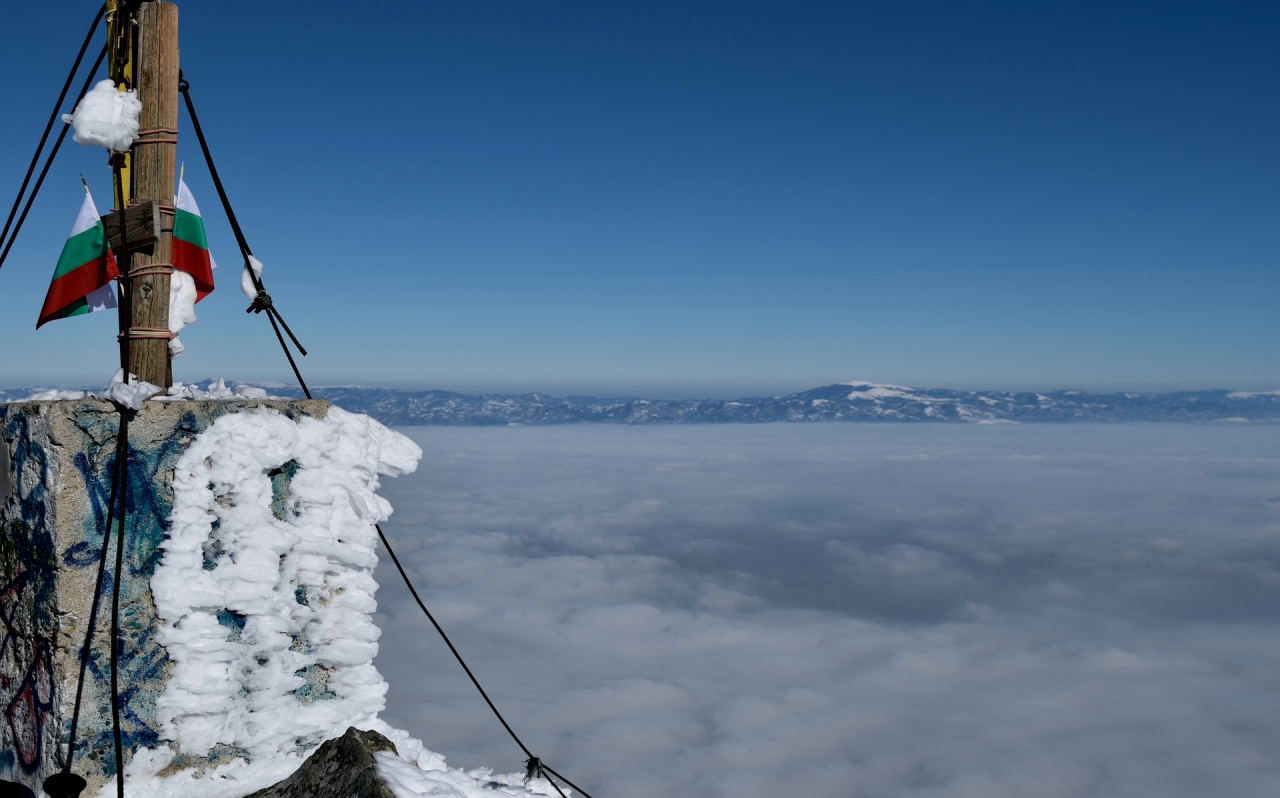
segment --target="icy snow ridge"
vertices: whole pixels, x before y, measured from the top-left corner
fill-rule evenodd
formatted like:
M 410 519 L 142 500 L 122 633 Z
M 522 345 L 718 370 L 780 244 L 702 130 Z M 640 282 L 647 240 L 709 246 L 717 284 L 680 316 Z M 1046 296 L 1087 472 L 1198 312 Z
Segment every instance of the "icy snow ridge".
M 206 755 L 217 743 L 233 746 L 255 757 L 276 755 L 318 744 L 330 728 L 349 725 L 378 712 L 386 686 L 371 664 L 380 632 L 369 617 L 373 610 L 374 523 L 390 516 L 391 506 L 375 494 L 379 474 L 397 475 L 414 469 L 421 452 L 411 441 L 366 418 L 334 408 L 324 421 L 303 417 L 296 423 L 274 410 L 259 409 L 223 416 L 195 440 L 176 466 L 170 538 L 162 545 L 164 557 L 151 582 L 159 617 L 168 624 L 157 631 L 174 664 L 171 678 L 157 705 L 161 727 L 185 754 Z M 306 678 L 318 667 L 323 675 Z
M 514 776 L 497 778 L 447 768 L 442 757 L 425 750 L 420 742 L 378 720 L 387 685 L 372 664 L 380 632 L 370 618 L 375 609 L 376 523 L 389 517 L 392 507 L 375 493 L 381 477 L 413 472 L 422 453 L 415 443 L 370 418 L 332 407 L 324 418 L 291 418 L 265 407 L 224 415 L 193 440 L 176 465 L 170 533 L 151 583 L 160 625 L 156 636 L 171 657 L 171 672 L 155 706 L 166 747 L 140 750 L 126 768 L 130 796 L 234 798 L 274 784 L 290 775 L 321 742 L 341 735 L 351 726 L 379 731 L 394 741 L 401 755 L 379 765 L 400 798 L 422 795 L 461 796 L 502 793 L 517 795 L 540 794 L 537 784 L 526 790 Z M 107 783 L 98 795 L 113 795 L 114 783 Z
M 280 398 L 271 396 L 263 389 L 241 384 L 234 391 L 227 387 L 222 377 L 211 382 L 206 390 L 196 385 L 177 382 L 165 392 L 159 387 L 146 382 L 138 382 L 136 375 L 130 374 L 128 382 L 124 381 L 124 369 L 118 369 L 106 389 L 100 392 L 53 389 L 30 394 L 22 401 L 55 401 L 78 400 L 93 398 L 115 402 L 134 410 L 140 410 L 143 401 L 218 401 L 223 400 Z
M 201 389 L 198 385 L 175 382 L 165 394 L 153 397 L 154 401 L 215 401 L 237 399 L 259 399 L 280 398 L 271 396 L 263 389 L 243 384 L 239 385 L 234 391 L 227 386 L 223 378 L 218 378 L 210 383 L 207 389 Z

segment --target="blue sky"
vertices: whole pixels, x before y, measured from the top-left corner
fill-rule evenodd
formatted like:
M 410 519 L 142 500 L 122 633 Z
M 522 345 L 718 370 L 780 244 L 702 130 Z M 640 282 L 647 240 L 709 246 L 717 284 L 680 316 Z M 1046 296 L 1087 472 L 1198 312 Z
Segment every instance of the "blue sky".
M 725 396 L 784 392 L 853 379 L 953 388 L 1252 389 L 1280 387 L 1277 298 L 1280 11 L 1270 4 L 772 3 L 384 3 L 374 14 L 335 4 L 181 3 L 181 56 L 221 171 L 274 297 L 312 354 L 301 363 L 311 382 L 493 390 Z M 105 208 L 110 186 L 104 151 L 67 143 L 0 278 L 0 383 L 106 383 L 115 357 L 112 313 L 33 327 L 53 266 L 78 206 L 82 171 Z M 176 378 L 290 379 L 265 319 L 246 315 L 236 283 L 238 255 L 184 113 L 180 158 L 207 220 L 222 287 L 199 307 Z M 5 211 L 94 8 L 89 2 L 18 5 L 11 13 L 10 62 L 24 65 L 0 133 Z

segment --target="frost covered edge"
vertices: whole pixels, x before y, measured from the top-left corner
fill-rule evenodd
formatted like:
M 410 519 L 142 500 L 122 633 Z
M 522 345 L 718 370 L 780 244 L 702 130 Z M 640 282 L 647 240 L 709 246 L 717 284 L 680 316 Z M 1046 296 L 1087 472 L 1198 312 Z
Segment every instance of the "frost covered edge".
M 380 478 L 413 472 L 423 452 L 415 443 L 372 419 L 334 406 L 324 418 L 289 418 L 268 407 L 222 416 L 195 438 L 176 464 L 170 533 L 151 584 L 160 623 L 156 635 L 174 663 L 156 710 L 168 747 L 139 750 L 126 767 L 128 794 L 140 798 L 238 798 L 286 779 L 321 742 L 342 735 L 349 726 L 379 731 L 395 743 L 398 754 L 377 754 L 378 773 L 398 797 L 434 796 L 553 795 L 550 786 L 538 779 L 524 787 L 519 774 L 493 776 L 488 769 L 464 771 L 446 766 L 444 758 L 378 718 L 388 686 L 372 664 L 380 631 L 373 623 L 376 523 L 390 516 L 392 506 L 376 493 Z M 197 757 L 220 754 L 221 765 L 160 775 L 180 753 Z M 110 781 L 97 794 L 105 798 L 115 793 Z

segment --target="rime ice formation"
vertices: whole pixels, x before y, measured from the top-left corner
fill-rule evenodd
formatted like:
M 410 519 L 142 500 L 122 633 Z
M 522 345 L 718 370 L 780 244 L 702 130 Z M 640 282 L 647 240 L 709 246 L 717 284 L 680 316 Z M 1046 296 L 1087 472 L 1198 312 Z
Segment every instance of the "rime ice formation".
M 257 290 L 254 283 L 254 276 L 260 283 L 264 266 L 256 257 L 251 255 L 248 257 L 249 265 L 242 271 L 241 278 L 241 289 L 243 294 L 252 301 L 257 297 Z M 251 277 L 249 270 L 251 267 L 253 271 L 253 275 Z
M 207 390 L 202 390 L 197 384 L 185 384 L 181 382 L 176 382 L 168 390 L 165 395 L 152 397 L 154 401 L 199 401 L 241 399 L 265 399 L 270 398 L 266 390 L 247 385 L 239 385 L 234 391 L 226 386 L 224 379 L 220 377 L 210 383 Z
M 551 794 L 545 784 L 522 785 L 518 777 L 452 770 L 418 741 L 378 720 L 387 686 L 372 664 L 381 631 L 373 624 L 376 523 L 389 517 L 393 508 L 376 493 L 380 477 L 413 472 L 422 453 L 415 443 L 369 418 L 332 407 L 323 418 L 291 417 L 263 406 L 223 415 L 193 439 L 175 464 L 170 529 L 150 585 L 160 623 L 155 634 L 171 662 L 168 678 L 155 704 L 162 745 L 138 751 L 126 768 L 128 794 L 137 797 L 234 798 L 275 784 L 290 775 L 317 746 L 353 727 L 379 731 L 395 742 L 399 754 L 379 754 L 378 772 L 399 797 Z M 98 795 L 113 795 L 114 783 L 107 782 Z
M 80 144 L 101 146 L 111 151 L 124 152 L 129 150 L 139 131 L 139 117 L 141 105 L 134 90 L 119 92 L 111 80 L 103 80 L 96 84 L 78 103 L 72 114 L 63 115 L 62 120 L 74 126 L 73 139 Z
M 170 281 L 169 329 L 174 335 L 169 344 L 169 350 L 172 358 L 177 358 L 186 350 L 178 335 L 187 325 L 195 323 L 198 319 L 194 308 L 198 298 L 194 280 L 191 275 L 181 271 L 174 271 Z
M 24 401 L 63 401 L 96 398 L 114 402 L 136 411 L 140 409 L 142 402 L 162 392 L 161 388 L 146 382 L 139 382 L 135 374 L 129 374 L 126 383 L 123 369 L 117 369 L 106 388 L 97 394 L 87 391 L 65 390 L 54 389 L 35 393 L 27 397 Z
M 380 474 L 397 475 L 414 469 L 421 450 L 409 440 L 366 418 L 333 408 L 324 420 L 304 418 L 294 421 L 273 410 L 261 409 L 225 416 L 197 438 L 176 465 L 170 535 L 152 582 L 158 615 L 166 624 L 156 634 L 174 664 L 170 682 L 156 704 L 162 729 L 187 754 L 202 756 L 221 743 L 248 752 L 252 758 L 277 756 L 319 743 L 328 729 L 355 724 L 380 710 L 386 686 L 371 664 L 379 632 L 369 616 L 375 608 L 372 569 L 376 563 L 374 523 L 390 516 L 391 507 L 374 493 Z
M 161 388 L 145 381 L 139 382 L 136 375 L 129 373 L 127 382 L 124 378 L 124 369 L 118 369 L 105 390 L 98 393 L 97 398 L 117 403 L 136 411 L 140 409 L 143 401 L 163 391 Z
M 233 390 L 226 386 L 225 380 L 221 377 L 211 382 L 207 390 L 201 389 L 198 385 L 176 382 L 165 393 L 159 393 L 159 387 L 146 383 L 137 383 L 136 375 L 130 375 L 130 385 L 121 388 L 123 371 L 118 369 L 107 389 L 101 392 L 52 389 L 31 394 L 21 401 L 64 401 L 96 398 L 119 402 L 135 410 L 140 409 L 142 401 L 147 400 L 164 402 L 185 401 L 217 401 L 241 399 L 264 399 L 273 398 L 264 389 L 242 384 Z

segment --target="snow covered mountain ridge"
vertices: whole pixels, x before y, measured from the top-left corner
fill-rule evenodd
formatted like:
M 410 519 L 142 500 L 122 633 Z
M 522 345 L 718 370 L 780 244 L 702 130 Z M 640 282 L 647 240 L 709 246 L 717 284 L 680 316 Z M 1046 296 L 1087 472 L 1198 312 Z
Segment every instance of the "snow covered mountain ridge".
M 579 396 L 555 397 L 544 394 L 465 394 L 446 391 L 408 391 L 371 387 L 332 387 L 315 389 L 313 393 L 353 412 L 365 413 L 387 425 L 438 425 L 459 426 L 586 423 L 702 423 L 808 421 L 955 422 L 982 423 L 1019 422 L 1114 422 L 1137 421 L 1182 422 L 1280 422 L 1280 392 L 1240 392 L 1217 390 L 1165 393 L 1132 392 L 1099 394 L 1068 390 L 1045 393 L 914 388 L 865 382 L 853 382 L 825 386 L 780 397 L 762 397 L 731 400 L 662 400 Z M 23 399 L 37 391 L 33 388 L 0 389 L 0 401 Z M 270 394 L 300 398 L 300 389 L 271 387 Z

